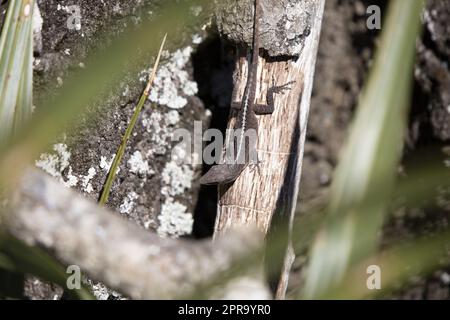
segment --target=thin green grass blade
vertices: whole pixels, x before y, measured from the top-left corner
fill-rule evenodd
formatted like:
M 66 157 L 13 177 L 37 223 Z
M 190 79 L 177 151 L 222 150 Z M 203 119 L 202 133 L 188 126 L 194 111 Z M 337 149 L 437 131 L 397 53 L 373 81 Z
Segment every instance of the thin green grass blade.
M 167 37 L 167 33 L 163 39 L 160 48 L 154 65 L 146 87 L 142 94 L 138 103 L 135 109 L 134 113 L 130 122 L 123 137 L 120 145 L 117 151 L 110 169 L 100 198 L 99 203 L 103 205 L 108 201 L 109 196 L 112 185 L 123 156 L 125 152 L 126 146 L 129 139 L 134 128 L 136 122 L 145 103 L 147 99 L 154 80 L 164 46 Z
M 396 171 L 402 148 L 402 135 L 405 129 L 415 50 L 415 42 L 420 29 L 420 15 L 424 2 L 420 0 L 407 1 L 393 0 L 389 8 L 389 13 L 383 31 L 381 42 L 369 80 L 363 92 L 350 136 L 337 169 L 332 186 L 326 221 L 317 234 L 312 247 L 310 260 L 305 277 L 305 285 L 302 296 L 309 299 L 322 296 L 331 288 L 341 281 L 352 264 L 361 259 L 372 254 L 377 242 L 377 233 L 380 229 L 387 204 L 395 181 Z M 366 203 L 376 204 L 369 207 Z

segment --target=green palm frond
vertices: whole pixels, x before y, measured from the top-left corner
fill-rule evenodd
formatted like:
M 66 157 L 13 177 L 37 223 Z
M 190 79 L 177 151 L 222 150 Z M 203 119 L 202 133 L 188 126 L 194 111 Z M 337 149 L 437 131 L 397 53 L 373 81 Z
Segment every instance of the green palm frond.
M 14 131 L 18 130 L 29 120 L 32 109 L 32 56 L 33 52 L 32 37 L 32 20 L 34 1 L 32 0 L 25 1 L 11 0 L 7 12 L 3 26 L 0 41 L 0 146 L 10 138 Z

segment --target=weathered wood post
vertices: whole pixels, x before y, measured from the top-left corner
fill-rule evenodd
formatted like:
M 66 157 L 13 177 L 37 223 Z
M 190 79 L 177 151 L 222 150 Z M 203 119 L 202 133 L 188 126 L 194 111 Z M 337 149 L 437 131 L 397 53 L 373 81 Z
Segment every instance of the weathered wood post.
M 287 231 L 290 237 L 299 188 L 305 137 L 318 46 L 325 0 L 285 0 L 279 1 L 261 0 L 262 14 L 260 25 L 260 44 L 261 48 L 257 76 L 257 102 L 265 103 L 267 90 L 272 84 L 279 85 L 294 81 L 290 91 L 275 96 L 275 112 L 270 115 L 258 116 L 258 138 L 257 149 L 260 162 L 258 170 L 248 166 L 231 186 L 219 186 L 218 207 L 214 233 L 215 237 L 235 225 L 255 225 L 267 234 L 275 218 L 289 227 Z M 223 35 L 240 45 L 237 54 L 234 80 L 239 99 L 245 88 L 249 68 L 247 55 L 251 53 L 251 46 L 253 34 L 253 0 L 237 1 L 227 0 L 218 7 L 217 18 L 219 28 Z M 287 286 L 289 272 L 295 256 L 289 239 L 286 245 L 286 252 L 277 289 L 276 297 L 280 299 L 284 298 Z M 232 127 L 234 122 L 232 113 L 227 127 Z

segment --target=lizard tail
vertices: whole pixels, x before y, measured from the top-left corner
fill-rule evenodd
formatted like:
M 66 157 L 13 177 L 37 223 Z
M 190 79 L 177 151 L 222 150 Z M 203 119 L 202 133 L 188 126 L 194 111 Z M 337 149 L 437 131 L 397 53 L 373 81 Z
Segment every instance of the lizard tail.
M 235 181 L 246 166 L 246 164 L 219 164 L 214 166 L 204 175 L 199 180 L 200 184 L 205 185 L 213 185 L 229 183 Z

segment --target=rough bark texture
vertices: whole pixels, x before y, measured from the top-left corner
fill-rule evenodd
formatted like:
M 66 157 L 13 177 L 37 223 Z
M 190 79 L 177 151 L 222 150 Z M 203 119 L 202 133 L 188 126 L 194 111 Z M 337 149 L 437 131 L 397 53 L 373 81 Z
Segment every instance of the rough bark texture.
M 261 4 L 263 15 L 261 19 L 260 34 L 260 45 L 268 52 L 270 56 L 300 56 L 305 43 L 305 39 L 309 36 L 314 19 L 316 15 L 317 5 L 314 0 L 305 0 L 301 1 L 285 0 L 279 1 L 261 0 Z M 216 16 L 219 29 L 223 35 L 233 42 L 242 44 L 245 43 L 251 46 L 253 35 L 253 16 L 254 0 L 234 1 L 227 0 L 219 3 Z
M 424 14 L 424 36 L 418 48 L 418 62 L 416 70 L 416 77 L 419 84 L 423 91 L 428 95 L 430 100 L 429 110 L 433 136 L 440 140 L 445 141 L 450 141 L 450 71 L 448 63 L 450 60 L 450 25 L 449 21 L 450 11 L 450 7 L 448 2 L 440 0 L 429 0 L 427 8 Z M 416 131 L 415 139 L 419 138 Z
M 159 214 L 171 208 L 190 217 L 195 204 L 197 188 L 191 183 L 198 166 L 183 163 L 183 149 L 172 150 L 176 142 L 172 141 L 173 133 L 178 129 L 193 131 L 194 120 L 207 120 L 203 105 L 195 96 L 197 88 L 192 79 L 191 54 L 196 46 L 191 39 L 195 33 L 198 43 L 206 33 L 201 28 L 200 18 L 197 26 L 183 31 L 184 41 L 175 47 L 169 38 L 155 85 L 156 90 L 145 105 L 130 139 L 107 205 L 147 229 L 156 230 L 160 227 Z M 42 32 L 43 46 L 42 51 L 35 54 L 35 89 L 38 99 L 44 87 L 57 88 L 71 68 L 83 68 L 83 60 L 91 49 L 104 46 L 110 39 L 124 30 L 127 24 L 140 22 L 134 19 L 145 7 L 148 12 L 148 20 L 157 15 L 161 0 L 134 1 L 116 0 L 99 4 L 95 1 L 38 1 L 43 20 Z M 141 73 L 129 73 L 121 82 L 120 91 L 111 93 L 101 117 L 92 121 L 89 115 L 83 115 L 86 120 L 77 130 L 55 140 L 55 144 L 64 144 L 55 151 L 55 146 L 49 148 L 39 166 L 61 181 L 77 189 L 91 199 L 98 199 L 103 187 L 110 164 L 116 152 L 144 86 L 154 57 L 148 57 L 148 64 L 140 66 Z M 79 5 L 81 12 L 81 30 L 71 30 L 65 27 L 70 14 L 65 9 L 70 5 Z M 176 236 L 188 234 L 189 230 L 180 230 Z M 149 34 L 149 41 L 157 41 L 154 36 Z M 47 161 L 49 157 L 56 157 L 52 164 Z
M 163 239 L 156 234 L 144 230 L 111 212 L 99 207 L 94 203 L 66 188 L 61 188 L 60 184 L 41 172 L 30 172 L 25 175 L 20 188 L 15 196 L 13 213 L 6 222 L 9 231 L 19 238 L 31 245 L 38 245 L 53 252 L 60 259 L 68 264 L 76 264 L 90 276 L 103 282 L 132 298 L 139 299 L 164 299 L 188 295 L 197 286 L 206 284 L 222 271 L 226 271 L 236 260 L 256 251 L 261 244 L 260 234 L 256 231 L 245 230 L 237 231 L 225 238 L 218 239 L 213 243 L 207 240 L 200 242 L 185 240 Z M 215 297 L 237 298 L 248 295 L 252 297 L 265 299 L 271 297 L 263 281 L 261 272 L 252 272 L 251 275 L 229 284 L 224 292 L 222 287 L 215 288 Z

